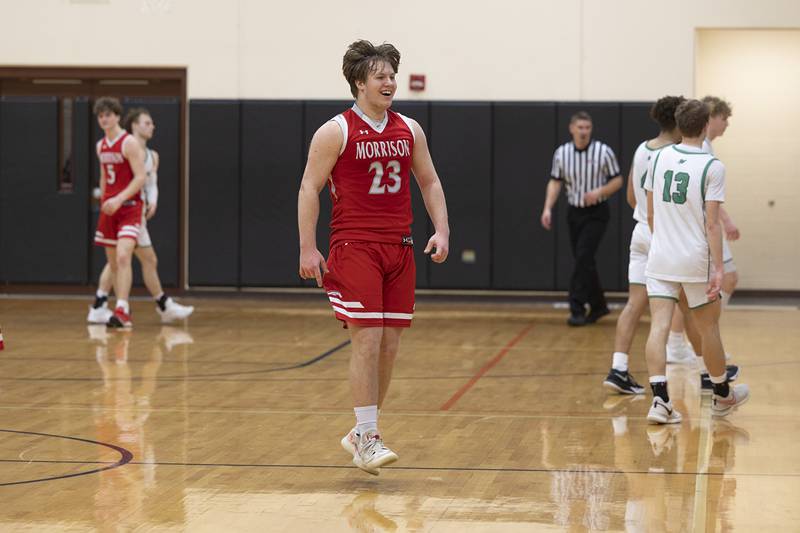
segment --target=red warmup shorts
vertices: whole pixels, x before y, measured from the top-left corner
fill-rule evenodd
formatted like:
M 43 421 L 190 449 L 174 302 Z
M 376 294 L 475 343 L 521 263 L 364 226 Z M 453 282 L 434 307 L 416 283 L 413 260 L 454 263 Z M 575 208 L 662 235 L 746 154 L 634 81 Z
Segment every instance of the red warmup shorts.
M 366 242 L 345 242 L 334 247 L 330 252 L 327 264 L 329 272 L 323 277 L 323 283 L 337 319 L 345 323 L 363 327 L 410 327 L 413 316 L 415 300 L 416 271 L 412 246 Z
M 129 238 L 135 241 L 138 239 L 141 227 L 142 215 L 142 204 L 128 206 L 123 205 L 117 212 L 112 215 L 107 215 L 101 211 L 95 235 L 94 243 L 99 246 L 114 247 L 117 245 L 117 240 L 123 238 Z

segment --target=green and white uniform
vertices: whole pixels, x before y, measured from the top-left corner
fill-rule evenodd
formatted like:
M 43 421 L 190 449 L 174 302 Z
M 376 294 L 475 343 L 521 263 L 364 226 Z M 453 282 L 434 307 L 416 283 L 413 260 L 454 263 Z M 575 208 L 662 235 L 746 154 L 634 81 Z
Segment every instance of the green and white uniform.
M 723 232 L 723 265 L 725 273 L 734 272 L 737 270 L 736 266 L 733 260 L 732 252 Z M 709 154 L 714 155 L 713 147 L 707 137 L 703 142 L 703 150 Z
M 633 217 L 637 222 L 634 228 L 631 239 L 628 273 L 629 283 L 646 285 L 646 277 L 645 273 L 651 240 L 651 234 L 647 219 L 647 192 L 644 187 L 650 162 L 663 147 L 654 149 L 649 147 L 647 140 L 638 146 L 633 158 L 632 169 L 633 188 L 636 201 Z
M 646 270 L 648 295 L 652 297 L 665 297 L 677 299 L 682 286 L 686 294 L 690 307 L 698 307 L 709 302 L 705 294 L 711 267 L 710 250 L 706 234 L 705 201 L 725 202 L 725 166 L 711 155 L 695 147 L 682 144 L 664 148 L 652 159 L 645 186 L 648 191 L 653 191 L 654 231 Z
M 155 169 L 154 158 L 150 149 L 146 148 L 145 168 L 146 174 L 146 180 L 141 193 L 145 206 L 156 204 L 158 198 L 157 175 Z M 147 228 L 146 209 L 142 209 L 141 229 L 137 241 L 137 246 L 142 247 L 149 247 L 153 245 Z

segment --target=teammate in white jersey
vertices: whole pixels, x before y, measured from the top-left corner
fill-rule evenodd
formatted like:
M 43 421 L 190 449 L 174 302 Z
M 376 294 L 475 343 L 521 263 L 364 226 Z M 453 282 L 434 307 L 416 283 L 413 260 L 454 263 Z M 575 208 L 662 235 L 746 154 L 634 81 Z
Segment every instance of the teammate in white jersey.
M 720 219 L 724 233 L 723 246 L 723 254 L 724 272 L 721 295 L 723 309 L 726 307 L 738 283 L 738 275 L 737 270 L 728 241 L 738 240 L 740 236 L 739 230 L 725 208 L 720 206 Z M 696 354 L 684 336 L 684 325 L 683 316 L 680 310 L 676 309 L 667 346 L 667 363 L 680 363 L 696 361 L 702 372 L 705 372 L 702 356 Z M 710 115 L 707 136 L 703 142 L 703 150 L 714 156 L 714 151 L 711 143 L 714 139 L 723 135 L 728 127 L 728 120 L 732 113 L 730 104 L 718 97 L 712 96 L 706 96 L 701 100 L 709 107 Z M 709 379 L 703 379 L 703 389 L 710 389 L 711 385 Z M 726 353 L 726 360 L 731 358 Z M 696 359 L 692 356 L 698 355 Z
M 646 271 L 648 296 L 650 300 L 651 328 L 646 347 L 646 356 L 654 400 L 647 417 L 651 423 L 678 423 L 682 418 L 669 400 L 666 373 L 666 343 L 673 311 L 678 299 L 685 297 L 693 320 L 702 336 L 702 351 L 713 385 L 712 412 L 713 416 L 724 416 L 750 398 L 747 385 L 730 386 L 725 364 L 724 352 L 719 332 L 720 294 L 723 274 L 722 253 L 722 233 L 719 217 L 719 208 L 725 197 L 725 166 L 711 155 L 702 151 L 702 143 L 707 131 L 709 111 L 706 105 L 697 100 L 688 100 L 677 108 L 675 119 L 683 138 L 681 144 L 662 149 L 651 162 L 646 182 L 649 224 L 653 234 Z
M 651 235 L 647 220 L 647 207 L 645 181 L 649 163 L 661 149 L 680 141 L 681 135 L 676 126 L 675 119 L 675 110 L 685 99 L 681 96 L 665 96 L 657 101 L 650 110 L 650 117 L 659 124 L 660 132 L 657 137 L 641 143 L 636 150 L 628 178 L 627 191 L 627 201 L 634 210 L 633 216 L 636 221 L 631 240 L 628 274 L 629 280 L 629 296 L 625 307 L 617 320 L 612 366 L 603 383 L 604 388 L 623 394 L 643 394 L 645 389 L 638 384 L 628 370 L 629 353 L 638 323 L 648 304 L 645 271 L 650 245 Z
M 152 138 L 155 127 L 153 120 L 148 110 L 143 108 L 134 108 L 129 111 L 124 122 L 127 128 L 146 151 L 145 166 L 147 180 L 142 190 L 142 194 L 146 207 L 142 214 L 141 229 L 137 242 L 135 253 L 141 264 L 144 283 L 156 302 L 156 308 L 163 322 L 167 323 L 175 320 L 187 318 L 194 310 L 194 306 L 183 306 L 167 296 L 163 290 L 157 270 L 157 258 L 145 223 L 156 214 L 158 196 L 157 173 L 159 162 L 159 154 L 154 150 L 147 148 L 147 142 Z M 101 274 L 94 304 L 90 307 L 87 319 L 89 323 L 106 323 L 112 312 L 108 309 L 107 302 L 113 283 L 113 279 L 109 265 L 106 264 Z

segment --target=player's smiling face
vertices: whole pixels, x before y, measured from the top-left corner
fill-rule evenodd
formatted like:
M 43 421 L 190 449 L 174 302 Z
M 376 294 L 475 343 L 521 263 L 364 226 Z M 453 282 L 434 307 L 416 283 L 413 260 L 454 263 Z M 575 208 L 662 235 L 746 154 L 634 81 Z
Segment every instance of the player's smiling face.
M 120 117 L 114 113 L 109 111 L 103 111 L 97 114 L 97 118 L 99 127 L 104 131 L 107 131 L 114 128 L 119 124 Z
M 153 135 L 155 127 L 152 117 L 146 114 L 142 114 L 137 122 L 134 126 L 135 132 L 137 134 L 146 140 L 150 140 Z
M 370 105 L 381 108 L 387 109 L 391 106 L 393 97 L 397 89 L 396 74 L 394 70 L 390 64 L 386 62 L 380 62 L 368 75 L 366 83 L 359 82 L 358 86 L 361 91 L 363 96 Z

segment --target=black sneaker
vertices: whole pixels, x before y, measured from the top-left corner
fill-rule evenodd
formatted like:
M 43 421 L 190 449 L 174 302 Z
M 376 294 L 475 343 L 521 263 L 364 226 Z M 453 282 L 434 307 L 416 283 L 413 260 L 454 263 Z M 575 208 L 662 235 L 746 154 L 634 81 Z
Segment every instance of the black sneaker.
M 572 314 L 567 320 L 568 325 L 575 327 L 584 326 L 588 324 L 587 317 L 584 315 Z
M 710 375 L 706 372 L 701 373 L 701 390 L 704 391 L 709 391 L 709 392 L 713 390 L 713 384 L 710 379 Z M 733 382 L 738 378 L 739 372 L 739 367 L 736 365 L 727 365 L 726 368 L 727 378 L 728 382 Z
M 636 382 L 631 374 L 627 371 L 620 371 L 612 368 L 603 383 L 604 387 L 620 394 L 643 394 L 645 389 Z
M 596 310 L 593 309 L 587 316 L 586 319 L 587 323 L 594 323 L 604 316 L 605 316 L 611 313 L 607 306 Z

